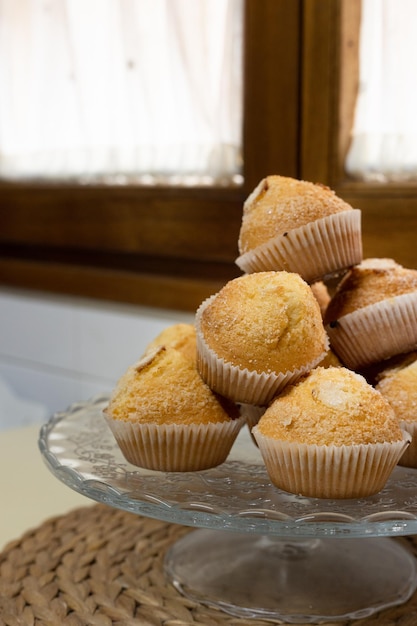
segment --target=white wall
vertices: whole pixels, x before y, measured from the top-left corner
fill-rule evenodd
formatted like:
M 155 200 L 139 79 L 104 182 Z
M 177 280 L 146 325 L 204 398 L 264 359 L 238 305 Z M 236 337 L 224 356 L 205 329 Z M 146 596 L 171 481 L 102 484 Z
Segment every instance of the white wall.
M 110 391 L 127 366 L 136 361 L 149 341 L 168 325 L 178 322 L 193 322 L 194 314 L 141 307 L 104 303 L 82 299 L 52 296 L 38 293 L 6 289 L 0 289 L 0 430 L 11 427 L 42 421 L 54 412 L 65 409 L 72 403 L 86 400 L 97 394 Z

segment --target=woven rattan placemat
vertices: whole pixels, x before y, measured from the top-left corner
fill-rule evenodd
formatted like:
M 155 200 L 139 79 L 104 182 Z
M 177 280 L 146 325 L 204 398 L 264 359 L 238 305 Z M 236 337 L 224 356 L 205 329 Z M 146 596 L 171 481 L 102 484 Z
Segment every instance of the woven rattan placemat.
M 191 530 L 180 526 L 142 517 L 99 504 L 76 509 L 68 514 L 48 520 L 38 527 L 25 533 L 21 538 L 8 544 L 0 555 L 0 626 L 131 626 L 261 626 L 280 623 L 273 620 L 246 619 L 234 617 L 182 597 L 164 578 L 163 561 L 166 550 L 175 540 Z M 417 626 L 417 592 L 409 602 L 366 619 L 336 623 L 345 626 Z M 407 538 L 410 548 L 417 554 L 417 538 Z

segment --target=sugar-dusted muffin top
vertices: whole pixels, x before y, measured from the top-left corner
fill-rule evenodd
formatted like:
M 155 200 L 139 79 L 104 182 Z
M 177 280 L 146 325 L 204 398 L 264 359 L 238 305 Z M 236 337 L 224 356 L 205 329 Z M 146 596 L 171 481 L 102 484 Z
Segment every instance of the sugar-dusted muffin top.
M 239 253 L 243 254 L 288 231 L 329 215 L 348 210 L 353 210 L 351 206 L 336 195 L 331 189 L 326 186 L 283 176 L 271 175 L 263 179 L 245 201 L 243 208 L 243 216 L 238 241 Z
M 362 376 L 343 367 L 322 368 L 318 367 L 297 383 L 286 388 L 283 393 L 272 402 L 259 421 L 258 428 L 261 434 L 277 439 L 293 442 L 321 445 L 346 445 L 398 441 L 402 440 L 402 433 L 392 408 L 384 397 L 364 380 Z
M 417 291 L 417 270 L 405 268 L 391 259 L 375 258 L 366 259 L 348 271 L 338 285 L 327 307 L 325 314 L 325 325 L 343 316 L 356 310 L 389 298 Z
M 149 343 L 145 350 L 145 354 L 152 352 L 159 346 L 165 346 L 172 347 L 178 350 L 188 358 L 194 362 L 196 362 L 196 336 L 195 327 L 193 324 L 181 323 L 177 323 L 166 328 Z
M 179 351 L 171 347 L 159 347 L 152 353 L 148 353 L 136 364 L 130 367 L 118 382 L 111 396 L 106 412 L 111 419 L 144 423 L 163 424 L 188 424 L 218 422 L 223 422 L 239 416 L 239 411 L 234 404 L 214 394 L 202 380 L 192 362 Z
M 379 374 L 376 388 L 388 401 L 393 408 L 398 419 L 408 422 L 417 422 L 417 352 L 412 352 L 397 359 L 395 365 L 388 367 Z
M 277 273 L 272 271 L 244 275 L 228 282 L 212 299 L 202 313 L 200 321 L 200 329 L 206 343 L 219 357 L 236 366 L 257 372 L 278 373 L 292 371 L 315 361 L 326 352 L 328 344 L 322 321 L 319 305 L 307 283 L 297 274 L 282 271 Z

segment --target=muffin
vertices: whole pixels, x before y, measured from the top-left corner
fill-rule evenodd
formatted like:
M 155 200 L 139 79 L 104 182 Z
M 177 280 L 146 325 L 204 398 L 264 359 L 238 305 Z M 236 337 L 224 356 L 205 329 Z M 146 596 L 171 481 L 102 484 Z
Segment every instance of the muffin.
M 327 498 L 355 498 L 371 495 L 381 490 L 408 444 L 410 436 L 401 430 L 390 403 L 361 376 L 343 367 L 322 368 L 318 367 L 297 383 L 288 387 L 272 402 L 252 431 L 262 455 L 269 475 L 274 485 L 286 491 L 310 497 Z
M 326 285 L 323 281 L 318 281 L 310 285 L 311 289 L 319 304 L 321 313 L 323 318 L 324 318 L 326 310 L 331 298 L 328 289 Z
M 125 458 L 132 464 L 149 469 L 167 471 L 193 471 L 206 469 L 220 464 L 225 460 L 244 421 L 235 405 L 213 393 L 202 380 L 192 362 L 176 348 L 160 346 L 145 356 L 135 365 L 131 366 L 121 378 L 113 392 L 105 412 L 107 422 Z
M 401 428 L 409 432 L 412 438 L 411 442 L 401 458 L 398 464 L 410 467 L 417 468 L 417 352 L 413 352 L 399 357 L 379 374 L 376 389 L 385 397 L 392 407 L 400 424 Z
M 337 356 L 332 349 L 329 349 L 325 356 L 324 357 L 318 364 L 318 366 L 327 368 L 330 367 L 342 367 L 343 365 Z
M 238 242 L 239 256 L 235 263 L 246 273 L 274 270 L 284 270 L 300 274 L 307 282 L 312 283 L 328 276 L 340 273 L 344 269 L 359 263 L 362 259 L 361 212 L 353 208 L 326 186 L 288 177 L 272 175 L 263 179 L 245 201 Z
M 279 390 L 308 371 L 324 358 L 328 348 L 328 339 L 324 329 L 319 306 L 309 286 L 299 275 L 286 272 L 260 272 L 239 277 L 228 282 L 220 291 L 203 302 L 196 314 L 197 350 L 197 366 L 202 377 L 210 388 L 236 402 L 265 406 Z
M 185 323 L 177 323 L 166 328 L 146 346 L 145 354 L 152 352 L 157 348 L 161 346 L 168 346 L 177 349 L 185 356 L 195 363 L 196 361 L 196 334 L 194 325 Z
M 393 259 L 367 259 L 357 266 L 350 269 L 340 282 L 326 309 L 324 322 L 332 348 L 343 363 L 351 369 L 358 370 L 366 368 L 370 365 L 399 354 L 409 352 L 417 348 L 417 270 L 404 268 Z
M 245 418 L 247 426 L 251 434 L 252 439 L 256 444 L 256 441 L 252 434 L 252 428 L 258 423 L 260 418 L 268 407 L 248 404 L 239 404 L 240 414 Z M 331 367 L 342 367 L 342 364 L 332 350 L 329 350 L 322 360 L 319 363 L 317 367 L 322 367 L 326 368 Z

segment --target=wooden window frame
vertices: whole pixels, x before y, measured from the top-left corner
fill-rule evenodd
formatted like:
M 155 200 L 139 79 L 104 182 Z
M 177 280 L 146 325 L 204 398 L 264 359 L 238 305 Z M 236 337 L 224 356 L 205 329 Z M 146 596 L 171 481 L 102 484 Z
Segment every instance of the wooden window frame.
M 301 117 L 300 176 L 307 180 L 318 181 L 327 184 L 354 207 L 361 209 L 364 252 L 365 257 L 392 257 L 407 267 L 417 268 L 417 184 L 375 183 L 355 181 L 347 176 L 344 169 L 344 163 L 349 143 L 354 111 L 354 105 L 358 84 L 359 28 L 360 21 L 361 0 L 305 0 L 303 14 L 302 93 Z
M 163 188 L 1 183 L 0 188 L 0 280 L 3 285 L 191 311 L 206 297 L 220 288 L 226 280 L 240 274 L 235 262 L 243 201 L 261 178 L 270 173 L 278 173 L 327 184 L 354 206 L 362 210 L 364 256 L 391 256 L 407 267 L 417 267 L 417 185 L 363 183 L 348 179 L 343 166 L 348 146 L 358 80 L 358 57 L 360 0 L 245 0 L 244 113 L 243 136 L 244 186 L 237 188 Z
M 235 262 L 243 201 L 260 179 L 268 173 L 280 173 L 290 176 L 298 176 L 301 0 L 245 0 L 244 109 L 243 140 L 244 186 L 237 188 L 207 188 L 117 187 L 89 185 L 2 182 L 0 186 L 0 280 L 2 285 L 183 310 L 194 310 L 204 298 L 216 291 L 229 279 L 240 274 Z

